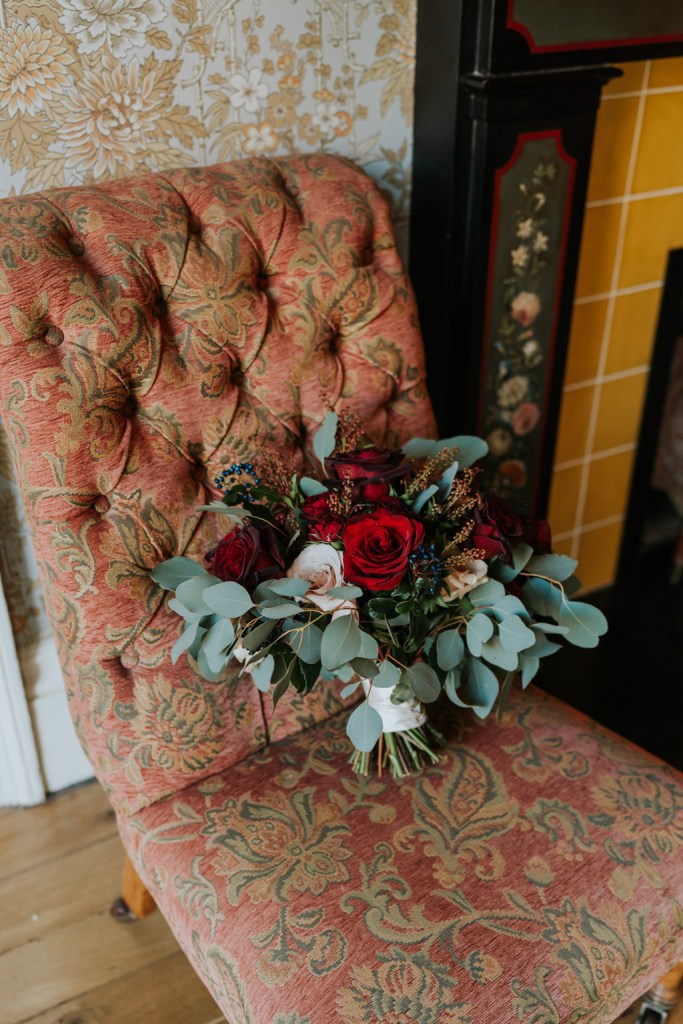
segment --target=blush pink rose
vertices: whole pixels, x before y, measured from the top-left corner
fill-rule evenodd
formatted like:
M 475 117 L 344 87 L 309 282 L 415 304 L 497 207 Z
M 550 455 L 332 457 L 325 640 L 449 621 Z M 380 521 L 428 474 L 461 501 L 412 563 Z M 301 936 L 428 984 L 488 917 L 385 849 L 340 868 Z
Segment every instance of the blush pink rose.
M 540 411 L 538 405 L 535 403 L 524 402 L 519 405 L 514 414 L 511 423 L 512 430 L 518 436 L 523 436 L 528 434 L 536 428 L 540 418 Z
M 540 299 L 536 293 L 530 292 L 522 291 L 512 300 L 511 307 L 511 314 L 514 319 L 523 326 L 528 326 L 533 323 L 540 311 L 541 307 Z

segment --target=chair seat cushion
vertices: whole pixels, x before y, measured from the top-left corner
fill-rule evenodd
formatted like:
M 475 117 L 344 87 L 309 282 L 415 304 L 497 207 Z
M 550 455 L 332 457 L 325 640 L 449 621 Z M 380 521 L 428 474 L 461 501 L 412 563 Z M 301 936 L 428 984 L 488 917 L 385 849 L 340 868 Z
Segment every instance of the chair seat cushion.
M 359 780 L 347 765 L 346 713 L 267 747 L 225 771 L 120 822 L 125 845 L 178 939 L 231 1024 L 468 1024 L 609 1022 L 683 954 L 683 776 L 540 690 L 514 695 L 500 723 L 465 717 L 450 726 L 448 745 L 438 765 L 398 784 L 387 775 Z

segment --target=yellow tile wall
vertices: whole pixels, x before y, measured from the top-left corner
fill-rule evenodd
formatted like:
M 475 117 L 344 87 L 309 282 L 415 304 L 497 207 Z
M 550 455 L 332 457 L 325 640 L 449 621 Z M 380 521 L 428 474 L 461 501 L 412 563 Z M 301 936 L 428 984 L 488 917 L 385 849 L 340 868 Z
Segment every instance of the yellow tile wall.
M 623 77 L 608 83 L 597 121 L 571 331 L 549 509 L 556 549 L 579 559 L 579 573 L 587 590 L 606 585 L 614 580 L 668 251 L 683 245 L 683 58 L 624 64 Z

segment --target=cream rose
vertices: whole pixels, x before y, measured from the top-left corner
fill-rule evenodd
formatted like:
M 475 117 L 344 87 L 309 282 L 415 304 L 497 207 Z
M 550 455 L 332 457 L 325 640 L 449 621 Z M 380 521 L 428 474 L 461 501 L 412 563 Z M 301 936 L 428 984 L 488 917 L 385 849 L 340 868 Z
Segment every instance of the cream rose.
M 462 598 L 472 590 L 488 581 L 487 566 L 483 560 L 473 559 L 464 564 L 462 568 L 452 571 L 444 582 L 448 589 L 448 593 L 444 600 L 448 602 Z
M 344 583 L 342 553 L 329 544 L 320 543 L 306 546 L 287 570 L 286 576 L 290 578 L 299 578 L 310 582 L 309 589 L 302 599 L 318 606 L 321 610 L 335 612 L 345 609 L 355 610 L 355 603 L 342 598 L 328 596 L 328 591 Z

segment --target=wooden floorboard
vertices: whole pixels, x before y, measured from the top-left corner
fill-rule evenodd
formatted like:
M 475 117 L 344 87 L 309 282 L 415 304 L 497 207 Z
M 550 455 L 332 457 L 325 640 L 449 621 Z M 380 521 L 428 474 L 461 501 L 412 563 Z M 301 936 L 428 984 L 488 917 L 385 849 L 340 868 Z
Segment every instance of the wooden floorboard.
M 119 893 L 123 851 L 108 804 L 100 787 L 94 784 L 72 789 L 35 808 L 0 813 L 0 977 L 0 1024 L 223 1024 L 224 1018 L 185 958 L 159 912 L 130 926 L 112 920 L 107 909 Z

